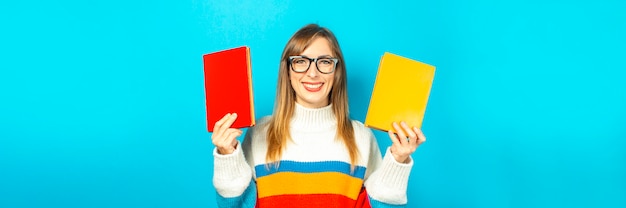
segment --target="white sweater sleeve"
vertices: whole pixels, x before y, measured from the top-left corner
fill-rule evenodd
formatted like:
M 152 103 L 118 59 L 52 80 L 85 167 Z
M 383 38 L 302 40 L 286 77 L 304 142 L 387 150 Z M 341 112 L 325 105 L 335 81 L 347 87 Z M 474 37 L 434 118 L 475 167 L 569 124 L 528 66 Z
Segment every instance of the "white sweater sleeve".
M 377 201 L 389 204 L 398 205 L 407 204 L 407 188 L 409 176 L 413 165 L 413 160 L 411 157 L 409 164 L 398 163 L 390 152 L 390 148 L 387 148 L 384 158 L 381 159 L 381 155 L 379 147 L 371 130 L 368 130 L 371 143 L 367 171 L 372 173 L 366 178 L 364 183 L 369 196 L 373 199 Z
M 252 174 L 250 166 L 247 163 L 240 144 L 238 146 L 232 154 L 223 155 L 218 153 L 215 147 L 213 151 L 214 159 L 214 172 L 213 183 L 219 195 L 228 198 L 241 196 L 249 185 L 252 179 Z

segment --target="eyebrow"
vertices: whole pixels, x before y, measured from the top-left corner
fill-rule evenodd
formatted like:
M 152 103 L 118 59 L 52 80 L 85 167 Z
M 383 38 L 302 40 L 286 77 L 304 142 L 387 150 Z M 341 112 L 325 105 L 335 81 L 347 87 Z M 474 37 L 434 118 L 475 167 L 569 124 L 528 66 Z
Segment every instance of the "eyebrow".
M 330 57 L 334 57 L 330 55 L 321 55 L 316 57 L 318 58 L 325 57 L 323 58 Z M 298 55 L 300 56 L 309 58 L 313 58 L 313 57 L 305 55 Z

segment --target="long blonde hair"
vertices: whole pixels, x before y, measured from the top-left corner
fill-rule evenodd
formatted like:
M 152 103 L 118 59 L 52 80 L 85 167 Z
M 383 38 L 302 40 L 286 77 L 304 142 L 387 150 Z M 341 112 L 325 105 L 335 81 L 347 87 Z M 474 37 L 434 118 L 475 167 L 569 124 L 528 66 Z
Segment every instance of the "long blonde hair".
M 339 59 L 335 72 L 333 85 L 329 97 L 329 102 L 337 120 L 337 133 L 336 138 L 343 142 L 349 153 L 350 157 L 351 169 L 356 166 L 358 158 L 358 153 L 352 125 L 349 115 L 347 91 L 347 77 L 345 64 L 342 53 L 337 40 L 333 33 L 329 30 L 316 24 L 309 24 L 297 31 L 286 44 L 280 61 L 276 102 L 273 116 L 269 122 L 267 134 L 268 148 L 267 146 L 266 162 L 278 165 L 287 141 L 291 136 L 289 132 L 291 119 L 294 113 L 296 97 L 295 92 L 290 83 L 288 56 L 299 55 L 316 39 L 320 37 L 328 40 L 331 49 L 335 58 Z

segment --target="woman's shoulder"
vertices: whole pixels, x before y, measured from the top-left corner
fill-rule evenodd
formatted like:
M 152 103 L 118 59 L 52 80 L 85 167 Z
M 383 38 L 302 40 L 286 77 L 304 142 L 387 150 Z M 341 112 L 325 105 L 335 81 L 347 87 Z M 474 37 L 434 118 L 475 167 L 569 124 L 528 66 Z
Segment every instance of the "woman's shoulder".
M 353 128 L 361 130 L 365 130 L 370 131 L 370 128 L 366 127 L 361 121 L 355 120 L 351 120 Z
M 254 143 L 257 145 L 261 145 L 257 143 L 263 143 L 265 140 L 266 133 L 270 122 L 271 120 L 271 116 L 265 116 L 257 120 L 255 125 L 248 128 L 246 135 L 246 139 L 244 140 L 249 140 L 248 142 Z
M 362 122 L 356 120 L 352 120 L 352 124 L 354 131 L 354 136 L 359 152 L 361 156 L 361 164 L 368 164 L 368 160 L 370 156 L 373 145 L 375 147 L 377 143 L 376 138 L 373 131 L 369 127 L 365 126 Z
M 262 117 L 256 121 L 257 125 L 259 125 L 260 126 L 269 124 L 269 120 L 270 121 L 272 117 L 271 115 L 267 115 Z
M 356 135 L 358 140 L 360 138 L 369 139 L 372 134 L 373 136 L 373 133 L 371 129 L 363 124 L 363 123 L 357 120 L 351 120 L 352 125 L 355 133 L 355 137 Z
M 257 120 L 256 119 L 256 123 L 254 126 L 250 127 L 250 130 L 257 131 L 266 131 L 268 127 L 272 117 L 271 115 L 267 115 L 269 116 L 264 116 Z
M 363 123 L 357 120 L 351 120 L 351 121 L 353 128 L 367 128 Z

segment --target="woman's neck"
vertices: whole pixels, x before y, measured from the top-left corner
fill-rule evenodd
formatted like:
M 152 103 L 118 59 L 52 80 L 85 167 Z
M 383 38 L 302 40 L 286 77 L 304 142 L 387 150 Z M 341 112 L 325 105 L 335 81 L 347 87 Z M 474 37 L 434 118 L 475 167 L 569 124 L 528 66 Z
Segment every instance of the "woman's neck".
M 326 129 L 330 127 L 335 127 L 337 122 L 333 111 L 332 104 L 323 107 L 317 108 L 308 108 L 296 103 L 294 113 L 291 122 L 291 127 L 298 129 L 312 129 L 310 130 L 318 129 Z

